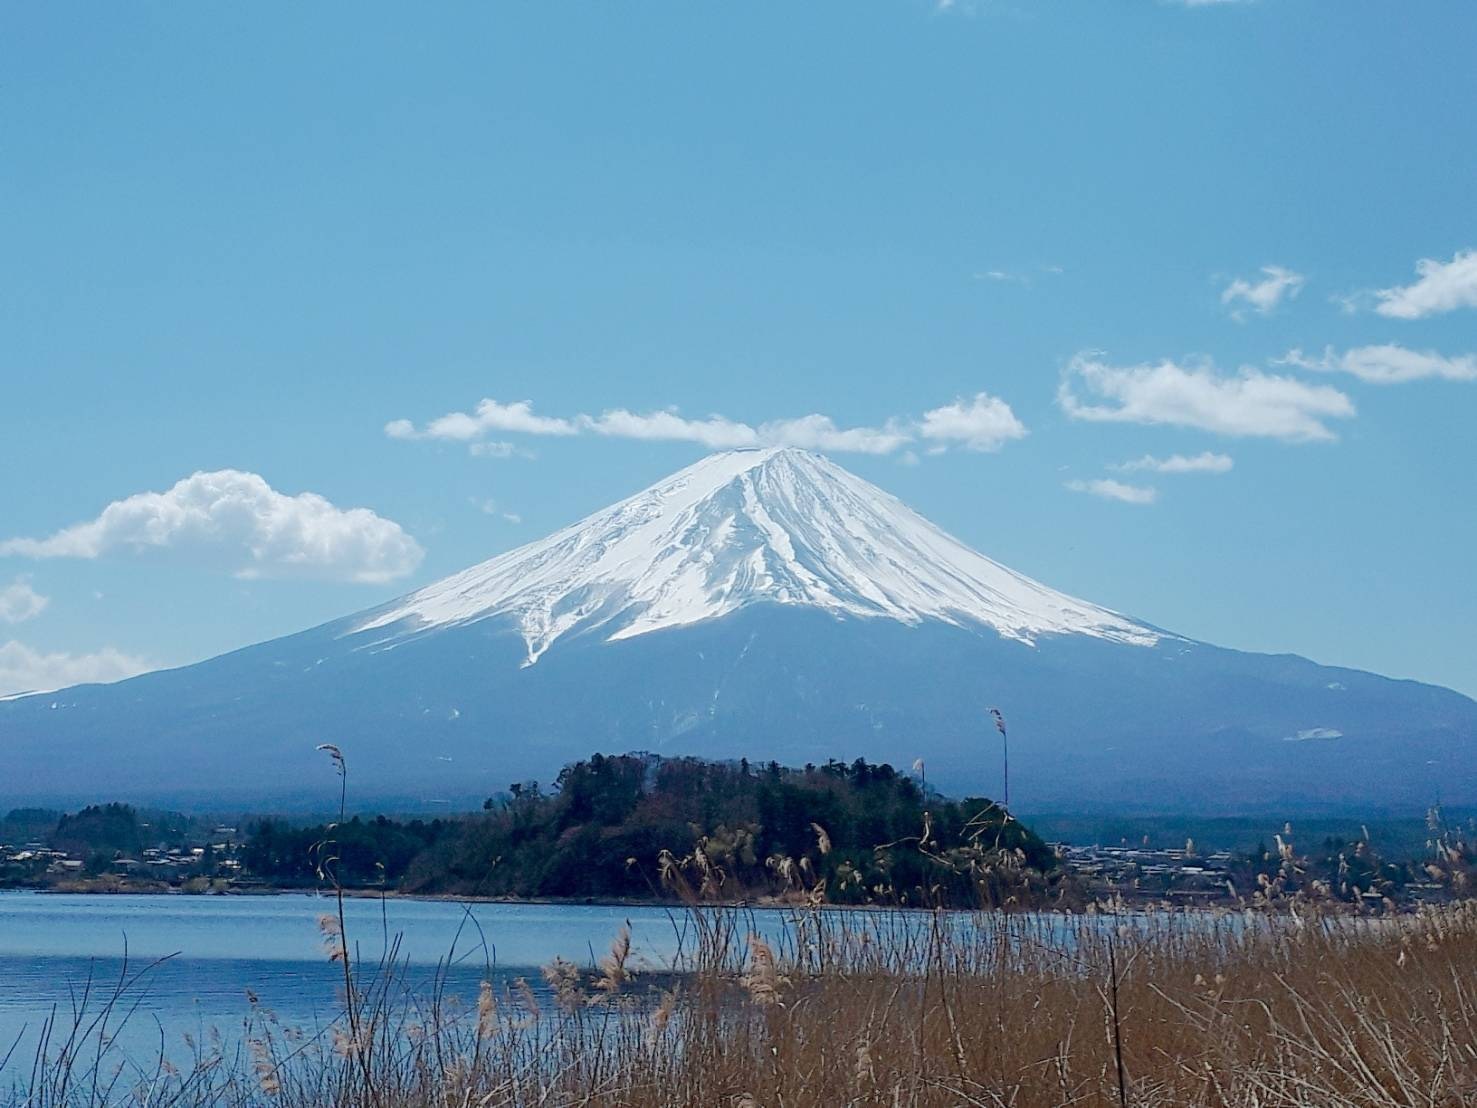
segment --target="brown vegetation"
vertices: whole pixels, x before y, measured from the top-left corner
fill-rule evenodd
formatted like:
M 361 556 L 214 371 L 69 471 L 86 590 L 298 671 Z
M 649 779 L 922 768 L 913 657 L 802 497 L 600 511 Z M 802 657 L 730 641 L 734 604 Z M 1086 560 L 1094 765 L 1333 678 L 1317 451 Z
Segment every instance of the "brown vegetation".
M 485 988 L 462 1003 L 438 986 L 419 996 L 404 991 L 390 962 L 347 985 L 353 1011 L 317 1034 L 284 1027 L 255 1007 L 241 1048 L 201 1047 L 187 1066 L 127 1066 L 114 1078 L 112 1062 L 60 1034 L 15 1103 L 39 1106 L 127 1103 L 436 1108 L 479 1105 L 824 1106 L 844 1105 L 1043 1106 L 1455 1106 L 1477 1103 L 1477 906 L 1467 903 L 1381 918 L 1264 912 L 1050 915 L 797 909 L 782 932 L 759 937 L 753 915 L 730 909 L 694 909 L 677 921 L 690 937 L 680 973 L 643 978 L 624 932 L 595 968 L 551 964 L 544 983 Z M 335 973 L 346 963 L 336 918 L 324 924 Z

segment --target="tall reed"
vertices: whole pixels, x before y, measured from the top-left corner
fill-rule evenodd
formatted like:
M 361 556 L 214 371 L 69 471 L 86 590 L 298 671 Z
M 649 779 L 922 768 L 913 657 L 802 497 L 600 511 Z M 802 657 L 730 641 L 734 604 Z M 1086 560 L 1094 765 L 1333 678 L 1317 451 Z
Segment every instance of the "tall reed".
M 14 1073 L 11 1103 L 42 1108 L 106 1104 L 428 1108 L 505 1105 L 678 1106 L 984 1105 L 1030 1108 L 1071 1105 L 1204 1108 L 1458 1106 L 1477 1102 L 1477 905 L 1463 903 L 1392 917 L 1244 912 L 1093 913 L 1079 916 L 795 908 L 779 930 L 740 910 L 695 908 L 672 917 L 684 943 L 675 972 L 644 973 L 627 932 L 595 966 L 552 965 L 547 983 L 486 984 L 465 999 L 448 991 L 449 959 L 427 987 L 412 988 L 394 950 L 370 969 L 353 967 L 352 1010 L 323 1028 L 290 1028 L 253 1003 L 239 1044 L 214 1040 L 147 1060 L 121 1059 L 105 1045 L 127 1012 L 136 973 L 84 1000 L 75 1014 L 54 1020 L 27 1073 Z

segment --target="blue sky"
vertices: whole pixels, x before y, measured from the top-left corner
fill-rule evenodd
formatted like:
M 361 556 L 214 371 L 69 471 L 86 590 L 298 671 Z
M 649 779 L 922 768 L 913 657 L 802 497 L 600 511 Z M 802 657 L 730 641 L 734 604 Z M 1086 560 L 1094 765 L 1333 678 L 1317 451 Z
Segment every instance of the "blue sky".
M 1477 6 L 1298 0 L 877 3 L 802 5 L 467 5 L 427 13 L 393 5 L 13 7 L 1 45 L 5 204 L 0 209 L 0 692 L 192 661 L 367 607 L 569 522 L 731 441 L 813 444 L 1000 561 L 1058 587 L 1196 638 L 1247 649 L 1290 652 L 1477 692 L 1477 434 L 1477 66 Z

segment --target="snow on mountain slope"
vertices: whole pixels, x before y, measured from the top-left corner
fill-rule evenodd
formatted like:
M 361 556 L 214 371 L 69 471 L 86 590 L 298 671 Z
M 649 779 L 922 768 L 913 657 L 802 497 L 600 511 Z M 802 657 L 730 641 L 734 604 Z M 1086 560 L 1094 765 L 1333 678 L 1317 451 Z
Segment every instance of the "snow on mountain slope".
M 547 537 L 437 582 L 388 605 L 351 627 L 347 635 L 384 628 L 387 643 L 434 628 L 498 617 L 514 619 L 527 645 L 526 665 L 535 663 L 560 636 L 599 628 L 612 641 L 719 617 L 756 602 L 809 606 L 840 615 L 985 626 L 1028 644 L 1038 635 L 1078 634 L 1141 646 L 1154 646 L 1161 633 L 1093 604 L 1059 593 L 992 561 L 945 533 L 890 495 L 817 455 L 789 447 L 716 453 L 637 494 Z

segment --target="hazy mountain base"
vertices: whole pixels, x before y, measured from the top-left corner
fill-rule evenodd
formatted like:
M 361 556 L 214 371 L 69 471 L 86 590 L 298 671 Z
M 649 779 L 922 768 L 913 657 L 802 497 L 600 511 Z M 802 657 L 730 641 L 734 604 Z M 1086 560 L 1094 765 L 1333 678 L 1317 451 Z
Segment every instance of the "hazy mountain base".
M 1159 849 L 1181 847 L 1190 839 L 1202 850 L 1245 854 L 1272 842 L 1291 825 L 1300 843 L 1318 843 L 1328 839 L 1349 843 L 1366 839 L 1388 858 L 1413 859 L 1429 853 L 1432 813 L 1396 818 L 1363 818 L 1353 815 L 1307 817 L 1292 811 L 1279 816 L 1118 815 L 1105 813 L 1042 813 L 1029 816 L 1032 828 L 1048 841 L 1080 845 L 1137 846 Z M 1477 809 L 1445 807 L 1439 812 L 1445 821 L 1461 827 L 1477 820 Z
M 1477 703 L 1448 690 L 1280 656 L 1246 654 L 1176 639 L 1148 648 L 1079 637 L 1043 637 L 1034 646 L 948 625 L 848 619 L 766 603 L 718 620 L 612 643 L 595 636 L 572 637 L 529 668 L 520 636 L 499 620 L 472 623 L 378 647 L 375 633 L 351 635 L 348 619 L 171 672 L 0 703 L 0 735 L 7 771 L 0 783 L 0 803 L 71 802 L 105 796 L 192 806 L 322 807 L 315 743 L 336 740 L 353 758 L 359 797 L 383 806 L 422 807 L 435 800 L 465 805 L 529 777 L 545 779 L 593 747 L 801 764 L 842 756 L 906 764 L 923 757 L 930 781 L 950 792 L 1001 791 L 999 738 L 983 717 L 986 706 L 1000 705 L 1011 723 L 1013 809 L 1134 813 L 1411 813 L 1434 802 L 1477 803 Z

